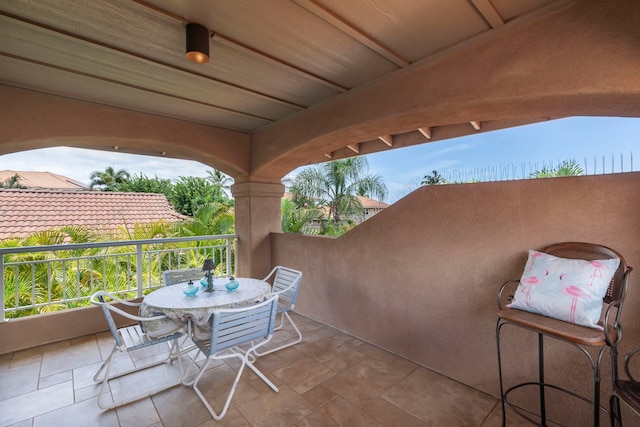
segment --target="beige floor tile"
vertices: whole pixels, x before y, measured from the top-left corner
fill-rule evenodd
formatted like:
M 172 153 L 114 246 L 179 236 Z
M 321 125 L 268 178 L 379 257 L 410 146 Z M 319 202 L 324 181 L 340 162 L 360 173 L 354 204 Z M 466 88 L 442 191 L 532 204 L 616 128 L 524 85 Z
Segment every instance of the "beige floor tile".
M 80 367 L 73 370 L 74 389 L 79 389 L 84 388 L 88 386 L 92 386 L 96 384 L 93 379 L 95 374 L 103 362 L 98 362 L 93 364 Z
M 500 401 L 497 401 L 495 406 L 488 416 L 481 425 L 481 427 L 502 427 L 502 411 Z M 531 424 L 523 418 L 516 415 L 513 412 L 507 411 L 507 426 L 512 427 L 524 427 L 531 426 Z
M 53 375 L 62 372 L 71 370 L 78 367 L 95 363 L 101 360 L 101 355 L 95 340 L 82 341 L 68 347 L 52 351 L 45 352 L 42 357 L 42 371 L 41 375 L 46 376 Z
M 382 398 L 377 398 L 363 408 L 363 411 L 376 420 L 387 426 L 418 427 L 425 427 L 431 425 L 409 414 L 403 410 L 395 406 Z
M 8 427 L 32 427 L 33 425 L 33 419 L 29 419 L 13 424 L 10 426 Z
M 243 416 L 242 416 L 238 410 L 234 408 L 227 411 L 226 415 L 222 420 L 216 421 L 210 415 L 208 420 L 207 420 L 196 427 L 245 427 L 250 426 L 249 421 Z
M 37 390 L 39 381 L 40 369 L 40 363 L 38 362 L 17 367 L 0 370 L 0 384 L 2 385 L 0 388 L 0 400 L 6 399 L 12 397 Z
M 117 417 L 115 411 L 105 411 L 98 408 L 97 403 L 97 399 L 90 399 L 52 411 L 34 418 L 33 427 L 119 427 L 120 425 Z
M 347 401 L 339 397 L 333 400 L 326 405 L 314 411 L 302 420 L 295 424 L 296 427 L 335 426 L 352 426 L 383 427 L 384 425 L 371 417 L 356 407 L 352 405 Z
M 419 368 L 383 394 L 383 398 L 417 418 L 433 425 L 450 425 L 475 427 L 479 426 L 496 404 L 496 399 L 488 396 L 474 389 L 453 381 L 426 369 Z
M 398 357 L 398 358 L 388 365 L 399 372 L 402 372 L 408 375 L 420 367 L 416 364 L 408 360 Z
M 309 390 L 302 395 L 306 400 L 313 404 L 314 408 L 322 406 L 334 399 L 339 395 L 332 390 L 322 385 L 319 385 Z
M 73 387 L 71 381 L 23 394 L 0 401 L 0 425 L 9 425 L 68 406 L 72 405 L 74 401 L 73 394 Z
M 151 397 L 142 399 L 120 407 L 115 409 L 121 426 L 151 426 L 157 423 L 161 423 L 160 417 L 156 410 Z
M 38 388 L 44 388 L 53 385 L 73 380 L 71 370 L 67 370 L 54 375 L 46 376 L 40 376 L 40 379 Z
M 399 360 L 404 360 L 395 355 L 380 348 L 367 343 L 363 343 L 346 352 L 338 353 L 336 357 L 326 362 L 325 365 L 337 371 L 341 371 L 364 361 L 369 360 L 379 362 L 385 364 L 398 363 Z M 415 364 L 414 369 L 418 366 Z
M 305 339 L 296 345 L 296 349 L 319 361 L 319 362 L 324 363 L 357 347 L 363 344 L 363 341 L 356 339 L 345 334 L 337 333 L 327 336 L 315 334 L 310 334 L 309 339 Z
M 281 359 L 289 363 L 293 362 L 293 361 L 308 357 L 305 353 L 302 352 L 297 349 L 297 345 L 289 347 L 280 350 L 272 354 L 277 354 Z
M 265 393 L 256 398 L 244 403 L 240 403 L 237 409 L 253 426 L 262 426 L 266 427 L 279 426 L 289 426 L 301 419 L 312 411 L 314 407 L 311 403 L 287 386 L 281 386 L 279 392 Z
M 198 387 L 209 403 L 216 412 L 220 412 L 228 395 L 236 376 L 237 372 L 227 365 L 223 364 L 213 369 L 207 370 L 198 383 Z M 229 407 L 232 408 L 243 402 L 251 400 L 259 396 L 259 393 L 245 380 L 243 372 Z M 195 392 L 192 391 L 196 397 Z
M 311 389 L 332 377 L 336 374 L 334 371 L 310 357 L 306 357 L 295 361 L 288 366 L 274 371 L 273 375 L 292 388 L 298 393 L 301 394 Z
M 182 375 L 178 366 L 174 365 L 163 364 L 116 378 L 110 380 L 109 385 L 114 399 L 118 401 L 129 399 L 138 395 L 147 393 L 151 390 L 166 387 L 177 386 L 180 382 Z
M 339 373 L 332 378 L 324 382 L 325 386 L 331 389 L 356 407 L 361 408 L 369 403 L 406 376 L 404 372 L 396 370 L 393 366 L 374 361 L 366 360 L 361 363 Z
M 211 420 L 210 414 L 195 393 L 190 387 L 178 386 L 156 394 L 151 398 L 158 414 L 159 414 L 163 427 L 194 427 Z M 125 427 L 123 423 L 121 427 Z

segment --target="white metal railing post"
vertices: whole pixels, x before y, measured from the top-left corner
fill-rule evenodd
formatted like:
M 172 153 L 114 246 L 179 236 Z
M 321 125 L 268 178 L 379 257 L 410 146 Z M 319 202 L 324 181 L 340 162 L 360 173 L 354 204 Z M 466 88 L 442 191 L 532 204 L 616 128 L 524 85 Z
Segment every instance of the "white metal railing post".
M 0 291 L 1 289 L 0 296 L 0 302 L 2 309 L 2 316 L 0 319 L 0 323 L 2 323 L 6 322 L 5 310 L 4 295 L 4 278 L 5 274 L 4 269 L 4 255 L 0 253 Z
M 231 247 L 232 239 L 228 237 L 226 240 L 226 271 L 227 277 L 236 275 L 235 274 L 235 272 L 231 271 Z
M 142 282 L 143 278 L 143 263 L 142 244 L 140 243 L 136 245 L 136 264 L 137 286 L 137 291 L 138 297 L 143 297 L 142 289 L 143 291 L 143 286 Z

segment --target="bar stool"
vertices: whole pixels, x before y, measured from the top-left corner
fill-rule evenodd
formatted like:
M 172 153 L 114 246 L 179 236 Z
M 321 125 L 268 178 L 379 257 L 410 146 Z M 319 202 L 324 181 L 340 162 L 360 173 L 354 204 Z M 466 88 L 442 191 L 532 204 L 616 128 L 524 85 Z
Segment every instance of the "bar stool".
M 587 327 L 509 306 L 518 290 L 521 296 L 533 291 L 520 281 L 511 280 L 502 285 L 498 295 L 499 307 L 496 334 L 502 413 L 502 425 L 506 427 L 506 408 L 510 409 L 522 417 L 535 424 L 546 426 L 547 422 L 545 395 L 545 390 L 549 388 L 563 392 L 592 404 L 593 408 L 593 426 L 599 426 L 600 398 L 600 374 L 602 358 L 608 347 L 604 331 L 591 327 Z M 619 323 L 629 276 L 632 268 L 627 266 L 623 257 L 616 251 L 607 247 L 590 243 L 569 242 L 555 244 L 544 249 L 540 252 L 560 258 L 587 261 L 620 259 L 618 267 L 610 281 L 603 299 L 603 311 L 604 315 L 598 323 L 610 331 Z M 567 389 L 545 382 L 544 367 L 544 337 L 556 339 L 576 347 L 587 357 L 592 369 L 592 385 L 593 389 L 591 398 L 579 395 Z M 538 377 L 536 381 L 518 383 L 505 390 L 503 382 L 502 361 L 500 349 L 500 335 L 504 325 L 511 325 L 532 331 L 538 335 Z M 532 414 L 539 419 L 531 418 L 531 413 L 510 403 L 508 399 L 510 392 L 528 386 L 538 387 L 540 409 L 538 414 Z M 577 297 L 573 301 L 571 316 L 575 307 Z

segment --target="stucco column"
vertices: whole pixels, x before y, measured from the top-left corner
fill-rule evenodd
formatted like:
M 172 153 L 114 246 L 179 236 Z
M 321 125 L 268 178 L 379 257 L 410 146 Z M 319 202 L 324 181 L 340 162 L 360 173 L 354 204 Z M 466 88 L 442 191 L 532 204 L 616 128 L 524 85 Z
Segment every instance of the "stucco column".
M 284 194 L 284 186 L 280 183 L 256 182 L 245 182 L 232 185 L 231 190 L 235 200 L 235 226 L 238 237 L 236 265 L 236 271 L 239 276 L 261 278 L 265 276 L 271 270 L 271 245 L 269 237 L 270 232 L 281 232 L 281 199 Z

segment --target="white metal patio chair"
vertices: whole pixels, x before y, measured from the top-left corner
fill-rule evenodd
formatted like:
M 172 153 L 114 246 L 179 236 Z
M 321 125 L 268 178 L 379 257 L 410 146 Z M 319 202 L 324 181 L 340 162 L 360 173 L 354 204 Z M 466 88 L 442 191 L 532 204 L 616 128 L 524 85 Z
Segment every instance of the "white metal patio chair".
M 181 330 L 169 332 L 168 334 L 156 338 L 148 336 L 143 330 L 140 324 L 121 328 L 117 328 L 111 312 L 132 320 L 140 322 L 148 322 L 169 320 L 166 316 L 142 317 L 133 315 L 105 301 L 107 299 L 128 306 L 137 307 L 141 304 L 123 300 L 104 291 L 97 291 L 90 299 L 91 303 L 101 307 L 109 328 L 115 340 L 115 344 L 109 355 L 97 371 L 93 378 L 94 382 L 102 382 L 98 398 L 98 406 L 103 409 L 109 409 L 138 400 L 179 384 L 184 372 L 180 355 L 178 339 L 184 335 Z M 165 363 L 169 363 L 176 359 L 180 370 L 180 375 L 175 382 L 165 383 L 151 387 L 147 390 L 118 400 L 116 396 L 112 396 L 112 403 L 104 402 L 105 395 L 110 394 L 108 385 L 111 380 Z M 113 361 L 118 351 L 130 353 L 148 347 L 164 343 L 170 343 L 169 353 L 166 358 L 146 364 L 112 375 L 111 370 Z
M 191 281 L 199 281 L 203 276 L 204 278 L 204 273 L 201 268 L 188 268 L 184 269 L 165 270 L 163 273 L 163 278 L 164 286 L 168 286 L 173 285 L 179 283 Z
M 273 294 L 266 301 L 245 307 L 214 310 L 210 319 L 211 331 L 211 338 L 207 340 L 201 340 L 193 339 L 196 345 L 206 358 L 194 380 L 191 384 L 194 390 L 215 420 L 221 420 L 226 413 L 245 366 L 247 366 L 276 392 L 280 390 L 259 370 L 253 364 L 256 356 L 252 353 L 258 348 L 265 344 L 272 338 L 277 310 L 278 294 Z M 230 358 L 236 358 L 241 360 L 241 365 L 238 370 L 232 386 L 220 414 L 216 412 L 198 387 L 199 382 L 212 360 L 222 360 Z M 247 349 L 240 348 L 245 344 L 249 345 Z
M 299 343 L 302 339 L 302 334 L 288 313 L 289 311 L 293 311 L 296 302 L 303 273 L 297 270 L 282 266 L 276 266 L 263 280 L 268 282 L 273 281 L 272 288 L 272 293 L 279 295 L 279 300 L 277 312 L 280 316 L 280 324 L 274 329 L 277 331 L 283 328 L 285 317 L 297 333 L 297 338 L 273 348 L 261 352 L 255 351 L 256 356 L 263 356 Z

